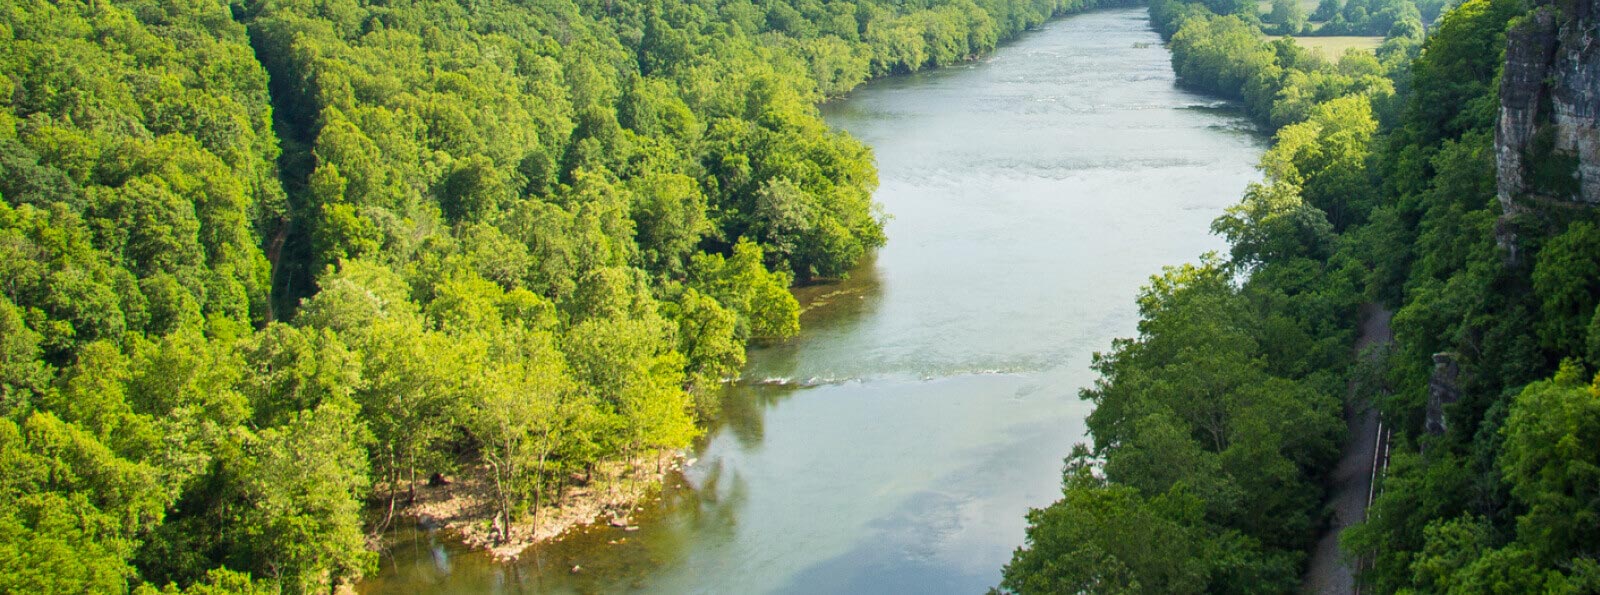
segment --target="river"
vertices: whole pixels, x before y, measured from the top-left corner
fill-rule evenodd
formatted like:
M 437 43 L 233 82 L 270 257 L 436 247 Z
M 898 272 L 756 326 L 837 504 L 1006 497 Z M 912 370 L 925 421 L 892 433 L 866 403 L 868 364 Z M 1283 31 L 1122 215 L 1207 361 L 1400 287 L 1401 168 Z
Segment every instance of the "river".
M 723 417 L 697 448 L 696 460 L 637 516 L 642 528 L 634 532 L 598 526 L 528 552 L 515 564 L 499 565 L 437 533 L 409 532 L 360 590 L 367 593 L 663 592 L 667 593 L 980 592 L 997 583 L 1001 568 L 1023 540 L 1026 511 L 1057 499 L 1062 459 L 1084 436 L 1088 406 L 1077 392 L 1094 381 L 1091 354 L 1136 331 L 1136 292 L 1159 269 L 1226 246 L 1208 232 L 1210 222 L 1241 195 L 1267 142 L 1238 112 L 1176 87 L 1168 56 L 1142 8 L 1099 11 L 1058 19 L 971 64 L 878 81 L 822 108 L 827 121 L 874 147 L 882 182 L 876 196 L 890 215 L 887 245 L 843 283 L 801 289 L 804 332 L 789 342 L 753 350 L 742 382 L 725 392 Z

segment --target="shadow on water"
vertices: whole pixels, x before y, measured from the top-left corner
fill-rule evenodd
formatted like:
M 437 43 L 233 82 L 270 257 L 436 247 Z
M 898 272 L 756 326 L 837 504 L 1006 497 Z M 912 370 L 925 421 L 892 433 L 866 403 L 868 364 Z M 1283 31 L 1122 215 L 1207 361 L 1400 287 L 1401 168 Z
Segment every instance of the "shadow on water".
M 791 396 L 802 387 L 796 385 L 735 385 L 725 389 L 717 424 L 732 434 L 742 448 L 749 450 L 758 448 L 764 438 L 764 417 L 765 411 Z
M 875 313 L 885 299 L 885 287 L 878 270 L 876 254 L 868 254 L 844 280 L 833 280 L 795 288 L 794 293 L 801 306 L 800 322 L 804 330 L 801 335 L 785 341 L 756 343 L 750 351 L 749 360 L 738 385 L 788 385 L 811 386 L 842 381 L 852 378 L 818 377 L 797 378 L 806 357 L 827 346 L 832 338 L 851 335 L 859 330 L 860 325 Z
M 802 308 L 801 322 L 806 334 L 785 342 L 756 344 L 749 354 L 749 363 L 741 378 L 723 388 L 716 417 L 708 427 L 705 436 L 713 436 L 723 430 L 730 432 L 742 448 L 749 450 L 758 449 L 764 438 L 765 412 L 805 388 L 851 380 L 836 378 L 796 378 L 812 336 L 850 334 L 855 326 L 871 315 L 881 301 L 883 288 L 876 268 L 875 255 L 868 254 L 847 277 L 795 288 L 794 293 Z M 704 451 L 704 443 L 696 445 L 696 452 Z
M 969 464 L 941 476 L 933 484 L 941 487 L 915 492 L 894 505 L 893 511 L 868 523 L 870 535 L 851 550 L 798 571 L 789 583 L 776 592 L 797 595 L 809 593 L 978 593 L 992 587 L 994 568 L 970 563 L 980 549 L 993 547 L 971 534 L 994 530 L 992 519 L 984 513 L 1008 515 L 1005 520 L 1020 521 L 1019 509 L 986 506 L 987 487 L 1014 480 L 1019 472 L 1015 463 L 1031 451 L 1057 448 L 1063 434 L 1081 435 L 1050 422 L 1036 422 L 1009 428 L 1007 441 L 988 445 Z M 1044 469 L 1027 469 L 1021 473 L 1042 473 Z M 952 559 L 949 552 L 960 552 L 959 559 Z M 1008 555 L 1010 550 L 988 554 Z M 1063 385 L 1052 389 L 1065 390 Z

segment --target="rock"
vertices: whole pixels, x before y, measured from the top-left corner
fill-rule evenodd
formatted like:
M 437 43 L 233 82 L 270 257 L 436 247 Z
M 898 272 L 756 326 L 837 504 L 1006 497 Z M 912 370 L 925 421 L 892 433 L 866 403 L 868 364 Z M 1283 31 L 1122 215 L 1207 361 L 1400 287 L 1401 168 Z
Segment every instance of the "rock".
M 1454 353 L 1438 353 L 1433 356 L 1435 368 L 1429 380 L 1429 396 L 1427 404 L 1424 430 L 1430 435 L 1443 435 L 1449 428 L 1442 407 L 1459 401 L 1461 393 L 1458 383 L 1459 367 Z
M 1600 57 L 1600 40 L 1596 39 L 1600 25 L 1600 0 L 1579 0 L 1565 5 L 1573 12 L 1561 23 L 1554 67 L 1554 80 L 1551 93 L 1552 119 L 1556 128 L 1555 148 L 1574 152 L 1577 158 L 1577 173 L 1580 189 L 1578 199 L 1592 207 L 1600 205 L 1600 124 Z
M 1502 214 L 1494 227 L 1496 244 L 1502 250 L 1506 266 L 1518 266 L 1521 260 L 1514 219 L 1526 210 L 1521 199 L 1528 193 L 1529 153 L 1542 122 L 1548 119 L 1548 114 L 1541 113 L 1541 103 L 1550 94 L 1545 82 L 1555 54 L 1557 26 L 1553 7 L 1545 6 L 1537 9 L 1519 24 L 1507 31 L 1506 61 L 1503 69 L 1499 94 L 1501 102 L 1495 133 L 1495 148 L 1497 199 L 1502 207 Z
M 625 517 L 619 517 L 615 516 L 609 521 L 609 525 L 613 527 L 622 528 L 628 526 L 628 519 Z
M 1573 0 L 1557 4 L 1550 0 L 1534 0 L 1535 9 L 1508 31 L 1500 94 L 1501 104 L 1494 138 L 1497 196 L 1504 214 L 1495 229 L 1496 241 L 1505 251 L 1508 265 L 1516 266 L 1519 259 L 1516 232 L 1511 220 L 1539 205 L 1600 208 L 1600 38 L 1600 0 Z
M 1513 209 L 1513 200 L 1527 191 L 1527 150 L 1531 145 L 1541 117 L 1541 101 L 1550 92 L 1545 83 L 1555 55 L 1557 26 L 1554 7 L 1545 6 L 1537 9 L 1519 24 L 1507 31 L 1507 46 L 1499 96 L 1501 101 L 1495 139 L 1498 198 L 1507 213 Z

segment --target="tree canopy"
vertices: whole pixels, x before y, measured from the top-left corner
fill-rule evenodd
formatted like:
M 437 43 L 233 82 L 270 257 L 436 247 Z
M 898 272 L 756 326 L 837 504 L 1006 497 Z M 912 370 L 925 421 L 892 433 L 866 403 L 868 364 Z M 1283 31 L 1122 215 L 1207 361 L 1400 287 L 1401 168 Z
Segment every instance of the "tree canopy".
M 1342 545 L 1348 558 L 1360 560 L 1362 590 L 1385 593 L 1588 593 L 1600 588 L 1596 447 L 1600 317 L 1600 241 L 1594 209 L 1529 205 L 1508 214 L 1496 198 L 1494 137 L 1507 32 L 1530 8 L 1515 0 L 1469 0 L 1445 13 L 1424 40 L 1420 26 L 1395 26 L 1374 56 L 1351 52 L 1333 64 L 1307 53 L 1291 39 L 1263 41 L 1251 8 L 1165 0 L 1151 4 L 1157 28 L 1169 37 L 1180 84 L 1239 100 L 1248 115 L 1276 134 L 1262 162 L 1264 178 L 1212 225 L 1231 245 L 1227 258 L 1212 257 L 1155 276 L 1142 296 L 1140 333 L 1096 357 L 1101 379 L 1082 395 L 1096 405 L 1088 424 L 1093 440 L 1068 459 L 1062 500 L 1030 513 L 1028 541 L 1006 568 L 1000 589 L 1009 592 L 1296 592 L 1310 541 L 1322 525 L 1321 499 L 1340 434 L 1339 395 L 1357 385 L 1393 431 L 1392 457 L 1366 521 L 1343 532 Z M 1370 364 L 1354 365 L 1351 348 L 1362 302 L 1394 309 L 1395 346 Z M 1363 16 L 1370 5 L 1328 1 L 1312 19 L 1339 22 L 1338 12 Z M 1451 391 L 1456 401 L 1428 401 L 1437 390 Z M 1531 155 L 1536 160 L 1575 159 L 1558 153 Z
M 11 463 L 0 485 L 0 592 L 318 592 L 353 583 L 374 568 L 367 540 L 419 481 L 436 472 L 482 473 L 493 483 L 500 526 L 521 520 L 590 468 L 685 448 L 715 409 L 717 385 L 739 374 L 747 341 L 791 338 L 800 328 L 791 284 L 844 276 L 884 238 L 871 151 L 822 123 L 815 105 L 875 77 L 965 61 L 1054 15 L 1095 6 L 1096 0 L 773 1 L 403 0 L 18 1 L 0 6 L 0 459 Z

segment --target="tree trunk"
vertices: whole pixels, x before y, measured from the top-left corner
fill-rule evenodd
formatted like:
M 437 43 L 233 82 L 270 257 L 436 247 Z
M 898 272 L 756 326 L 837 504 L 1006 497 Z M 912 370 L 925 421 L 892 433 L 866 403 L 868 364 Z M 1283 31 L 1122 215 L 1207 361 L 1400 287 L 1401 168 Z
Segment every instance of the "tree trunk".
M 506 497 L 505 493 L 501 467 L 498 463 L 491 459 L 486 461 L 494 471 L 494 482 L 497 495 L 496 502 L 499 531 L 499 543 L 504 543 L 509 540 L 509 529 L 510 525 L 509 510 L 509 501 Z
M 377 529 L 375 533 L 381 533 L 386 530 L 393 518 L 396 506 L 397 493 L 396 492 L 396 484 L 398 480 L 397 471 L 398 462 L 393 449 L 390 449 L 390 463 L 388 471 L 388 502 L 386 514 L 383 521 Z
M 410 478 L 408 488 L 408 504 L 414 504 L 416 500 L 416 473 L 415 452 L 408 459 L 408 465 Z
M 534 502 L 534 531 L 537 533 L 539 522 L 539 516 L 542 509 L 543 503 L 542 497 L 544 485 L 543 484 L 545 463 L 550 449 L 549 444 L 547 431 L 538 461 L 538 465 L 535 471 Z

